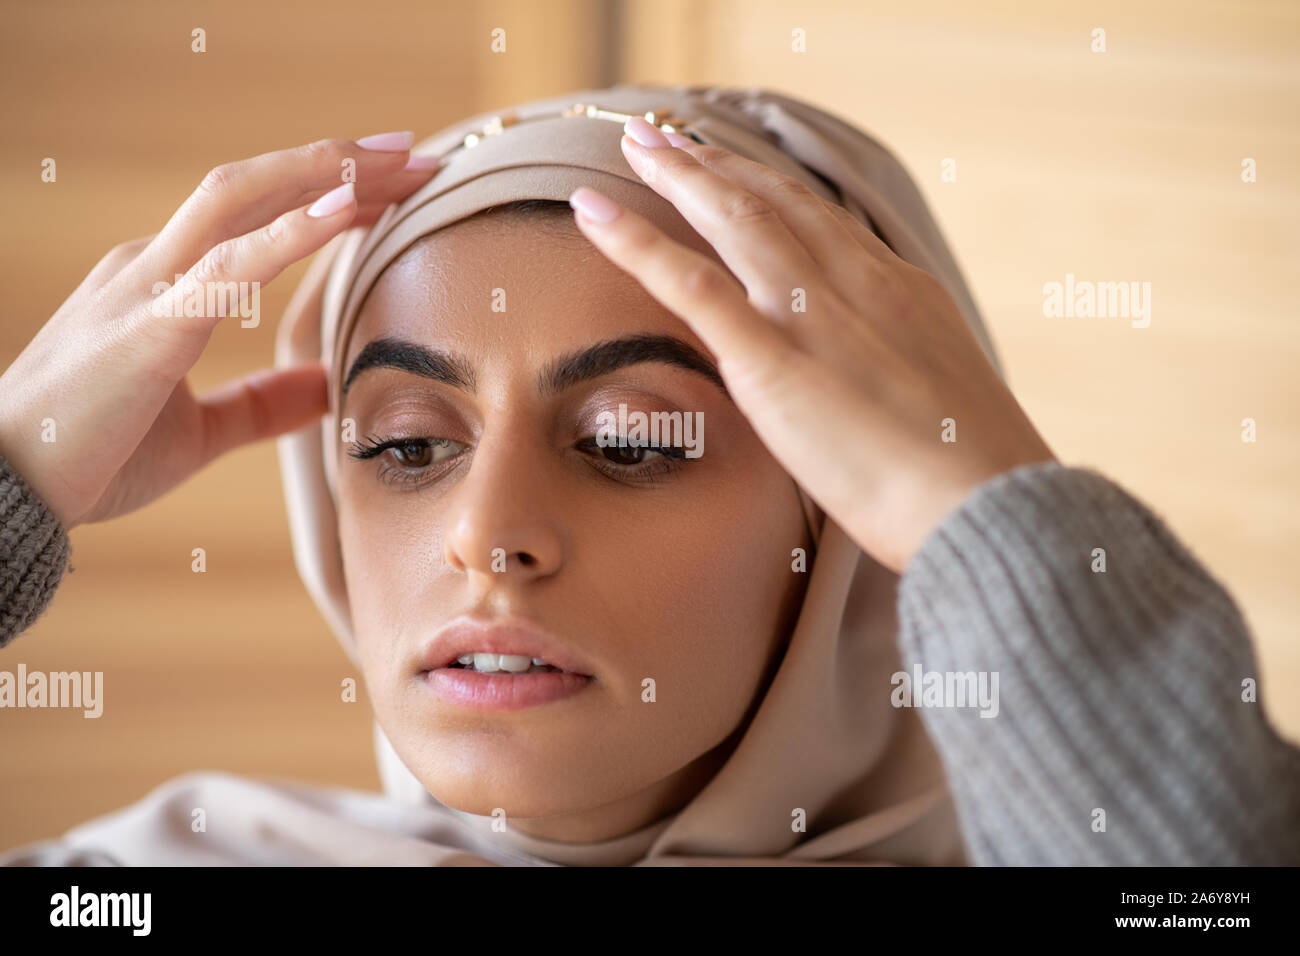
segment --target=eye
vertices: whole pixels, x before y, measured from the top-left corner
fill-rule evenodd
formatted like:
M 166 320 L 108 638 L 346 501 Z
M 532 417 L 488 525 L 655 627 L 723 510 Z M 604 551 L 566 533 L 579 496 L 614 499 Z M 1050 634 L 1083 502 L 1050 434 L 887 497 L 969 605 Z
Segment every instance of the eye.
M 378 477 L 384 482 L 418 487 L 438 478 L 452 467 L 464 448 L 462 444 L 447 439 L 418 437 L 397 437 L 385 439 L 368 438 L 354 443 L 348 454 L 359 461 L 380 458 Z
M 597 447 L 598 451 L 608 460 L 614 463 L 625 466 L 632 466 L 640 464 L 648 459 L 664 456 L 664 450 L 651 446 L 615 446 Z
M 416 468 L 422 468 L 434 463 L 434 447 L 427 440 L 408 440 L 392 445 L 388 449 L 397 462 L 407 467 Z
M 593 466 L 599 471 L 613 479 L 629 483 L 652 483 L 669 477 L 689 462 L 685 455 L 685 449 L 679 446 L 629 442 L 622 440 L 615 444 L 602 445 L 594 435 L 578 443 L 577 448 L 591 457 Z

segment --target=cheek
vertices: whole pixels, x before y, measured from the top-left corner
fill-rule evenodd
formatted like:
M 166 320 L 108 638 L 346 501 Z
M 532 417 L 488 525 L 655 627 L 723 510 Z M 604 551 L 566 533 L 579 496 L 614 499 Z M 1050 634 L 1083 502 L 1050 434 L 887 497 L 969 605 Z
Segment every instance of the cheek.
M 658 699 L 717 733 L 730 730 L 756 694 L 769 662 L 784 647 L 791 607 L 796 607 L 807 577 L 791 570 L 791 550 L 806 545 L 802 512 L 792 481 L 780 470 L 687 503 L 677 503 L 670 512 L 658 516 L 653 532 L 637 540 L 613 531 L 584 530 L 583 563 L 605 608 L 608 640 L 617 642 L 628 695 L 640 694 L 642 679 L 654 677 Z
M 438 527 L 428 514 L 410 513 L 393 505 L 379 489 L 358 488 L 341 481 L 338 527 L 349 606 L 364 675 L 378 710 L 409 667 L 411 655 L 436 628 L 438 604 L 429 590 L 441 550 Z

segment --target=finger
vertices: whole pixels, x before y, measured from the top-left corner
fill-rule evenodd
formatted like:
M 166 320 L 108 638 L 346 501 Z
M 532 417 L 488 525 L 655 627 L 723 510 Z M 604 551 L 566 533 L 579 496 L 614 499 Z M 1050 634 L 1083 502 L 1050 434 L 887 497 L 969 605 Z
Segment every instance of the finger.
M 820 199 L 828 211 L 835 216 L 858 243 L 872 256 L 883 262 L 894 265 L 905 261 L 868 226 L 842 206 L 829 200 Z
M 689 154 L 703 166 L 763 199 L 772 207 L 785 225 L 827 275 L 831 285 L 849 302 L 862 302 L 883 279 L 884 262 L 855 238 L 844 221 L 833 212 L 829 203 L 803 183 L 777 170 L 718 146 L 701 144 L 680 134 L 670 133 L 665 136 L 677 148 Z
M 201 417 L 200 467 L 225 452 L 251 442 L 293 431 L 317 419 L 327 411 L 326 374 L 322 363 L 315 361 L 287 368 L 261 370 L 215 388 L 197 399 Z
M 754 302 L 775 318 L 789 315 L 791 289 L 804 288 L 810 296 L 826 286 L 816 262 L 766 201 L 700 164 L 693 156 L 666 143 L 660 148 L 645 147 L 628 135 L 622 138 L 623 155 L 648 186 L 672 203 L 694 229 L 710 244 L 744 285 Z M 640 117 L 634 117 L 626 126 L 641 135 L 662 134 Z
M 379 178 L 357 183 L 357 196 L 359 205 L 363 207 L 370 206 L 386 207 L 405 198 L 428 181 L 437 170 L 422 167 L 411 169 L 402 169 Z M 316 198 L 308 195 L 307 199 Z
M 355 186 L 348 182 L 312 205 L 287 212 L 262 228 L 219 244 L 207 252 L 176 284 L 162 290 L 139 321 L 146 322 L 153 332 L 168 337 L 179 332 L 182 347 L 176 358 L 184 367 L 171 369 L 179 379 L 197 359 L 213 326 L 224 317 L 233 314 L 255 295 L 260 304 L 260 286 L 271 281 L 289 265 L 314 252 L 349 225 L 356 211 Z
M 217 167 L 210 171 L 168 222 L 142 258 L 151 271 L 150 281 L 185 273 L 208 250 L 219 243 L 261 227 L 289 209 L 309 203 L 351 179 L 362 189 L 361 199 L 387 176 L 401 171 L 407 163 L 411 134 L 382 134 L 378 144 L 369 136 L 362 140 L 324 139 L 303 146 L 272 152 Z M 419 177 L 404 176 L 406 185 L 413 189 Z M 364 148 L 365 141 L 384 148 Z
M 788 337 L 749 304 L 745 292 L 724 269 L 704 255 L 673 240 L 646 219 L 593 190 L 581 186 L 570 198 L 580 230 L 608 259 L 638 280 L 650 295 L 685 321 L 719 360 L 719 371 L 730 385 L 729 376 L 750 377 L 763 375 L 794 348 Z
M 715 145 L 703 144 L 677 133 L 670 132 L 663 135 L 671 144 L 688 152 L 704 164 L 770 200 L 781 197 L 783 190 L 788 189 L 797 196 L 804 197 L 804 192 L 798 188 L 805 185 L 778 171 Z M 883 262 L 894 263 L 903 261 L 890 247 L 865 224 L 841 205 L 807 190 L 807 196 L 817 200 L 869 254 Z M 767 189 L 762 187 L 773 177 Z
M 318 356 L 319 350 L 320 312 L 325 288 L 342 234 L 333 238 L 316 254 L 290 300 L 276 332 L 275 363 L 277 367 L 288 366 L 306 356 L 313 342 Z
M 388 209 L 394 203 L 390 202 L 371 202 L 369 203 L 359 204 L 358 211 L 350 226 L 366 226 L 373 225 Z

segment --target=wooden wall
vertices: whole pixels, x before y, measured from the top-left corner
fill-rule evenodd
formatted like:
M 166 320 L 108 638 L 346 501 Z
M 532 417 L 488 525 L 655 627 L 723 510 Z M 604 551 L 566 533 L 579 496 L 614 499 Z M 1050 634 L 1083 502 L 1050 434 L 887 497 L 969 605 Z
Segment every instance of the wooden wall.
M 724 0 L 527 0 L 478 3 L 285 3 L 5 2 L 0 40 L 4 137 L 0 144 L 0 270 L 9 314 L 0 327 L 0 366 L 8 364 L 109 246 L 157 230 L 212 165 L 314 139 L 413 128 L 421 137 L 468 113 L 622 80 L 773 86 L 858 121 L 899 153 L 931 203 L 984 310 L 1014 388 L 1062 458 L 1102 469 L 1154 505 L 1239 600 L 1255 630 L 1269 713 L 1286 735 L 1300 740 L 1299 515 L 1295 506 L 1300 450 L 1300 342 L 1294 285 L 1300 223 L 1298 8 L 1290 3 L 1011 3 Z M 341 703 L 339 681 L 355 675 L 296 579 L 273 444 L 230 454 L 141 513 L 73 531 L 73 571 L 44 618 L 0 655 L 0 669 L 105 671 L 105 715 L 93 724 L 71 710 L 0 713 L 0 849 L 47 836 L 130 802 L 173 775 L 202 767 L 375 789 L 367 702 Z M 1081 279 L 1152 282 L 1152 324 L 1143 330 L 1119 320 L 1044 318 L 1041 287 L 1069 273 Z M 191 379 L 197 391 L 271 362 L 275 321 L 254 330 L 221 327 Z M 265 315 L 277 317 L 303 267 L 263 290 Z M 492 28 L 507 28 L 507 54 L 488 51 Z M 40 160 L 57 158 L 58 183 L 40 182 Z M 192 548 L 207 549 L 208 573 L 190 572 Z M 1241 158 L 1257 159 L 1258 182 L 1241 182 Z M 1240 421 L 1257 419 L 1258 442 L 1242 444 Z M 206 29 L 208 52 L 191 53 L 190 30 Z M 1089 52 L 1093 27 L 1106 29 L 1107 52 Z M 957 181 L 941 181 L 943 159 L 956 160 Z M 793 30 L 805 30 L 806 53 L 791 51 Z

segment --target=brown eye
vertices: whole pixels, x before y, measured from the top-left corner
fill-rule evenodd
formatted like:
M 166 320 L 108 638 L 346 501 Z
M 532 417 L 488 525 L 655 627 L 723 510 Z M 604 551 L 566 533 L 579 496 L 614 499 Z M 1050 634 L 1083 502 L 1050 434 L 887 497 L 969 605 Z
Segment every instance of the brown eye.
M 432 462 L 433 448 L 426 442 L 411 441 L 392 446 L 390 450 L 397 461 L 405 467 L 420 468 L 428 466 Z
M 600 449 L 606 459 L 614 463 L 627 466 L 639 464 L 644 460 L 647 450 L 653 454 L 659 453 L 643 446 L 626 445 L 628 446 L 611 445 Z

